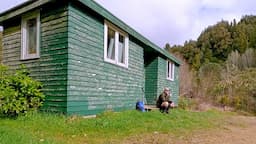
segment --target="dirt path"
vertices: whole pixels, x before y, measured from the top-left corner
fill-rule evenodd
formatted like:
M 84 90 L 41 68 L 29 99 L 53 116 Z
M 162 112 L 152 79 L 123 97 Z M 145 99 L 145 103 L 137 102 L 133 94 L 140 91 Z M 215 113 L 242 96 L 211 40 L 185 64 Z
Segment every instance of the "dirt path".
M 187 135 L 180 137 L 170 136 L 166 134 L 160 134 L 156 133 L 144 136 L 139 138 L 140 137 L 135 137 L 125 140 L 124 144 L 149 144 L 147 143 L 154 144 L 256 144 L 256 117 L 238 116 L 233 116 L 228 119 L 224 120 L 221 124 L 220 128 L 218 129 L 206 131 L 197 131 Z
M 211 131 L 194 133 L 190 138 L 185 138 L 182 142 L 181 140 L 182 143 L 193 144 L 215 144 L 219 143 L 224 144 L 256 144 L 256 119 L 255 117 L 235 116 L 229 119 L 224 121 L 222 127 L 217 130 L 213 130 Z

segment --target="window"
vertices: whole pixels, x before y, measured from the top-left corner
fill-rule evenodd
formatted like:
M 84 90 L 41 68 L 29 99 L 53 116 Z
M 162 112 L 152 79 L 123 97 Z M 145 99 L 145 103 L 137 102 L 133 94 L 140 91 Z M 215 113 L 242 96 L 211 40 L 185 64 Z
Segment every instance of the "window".
M 21 59 L 28 59 L 39 58 L 39 45 L 40 27 L 40 15 L 38 11 L 35 12 L 27 14 L 22 17 L 21 28 Z
M 128 44 L 129 40 L 127 34 L 126 34 L 119 29 L 112 25 L 108 22 L 105 22 L 104 29 L 104 60 L 111 63 L 128 68 Z
M 173 62 L 169 61 L 167 61 L 167 79 L 173 81 L 174 79 L 174 72 L 175 64 Z

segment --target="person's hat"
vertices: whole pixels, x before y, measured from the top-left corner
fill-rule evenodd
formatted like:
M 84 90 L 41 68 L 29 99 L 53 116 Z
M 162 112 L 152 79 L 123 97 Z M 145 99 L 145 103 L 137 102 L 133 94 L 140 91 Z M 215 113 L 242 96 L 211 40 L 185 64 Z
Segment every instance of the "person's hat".
M 170 91 L 170 90 L 167 86 L 166 88 L 165 86 L 164 91 Z

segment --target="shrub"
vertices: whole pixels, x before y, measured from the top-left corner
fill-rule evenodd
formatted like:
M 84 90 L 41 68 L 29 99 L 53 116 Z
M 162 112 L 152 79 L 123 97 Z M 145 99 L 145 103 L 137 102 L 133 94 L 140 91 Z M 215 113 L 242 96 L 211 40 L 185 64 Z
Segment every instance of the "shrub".
M 224 95 L 220 97 L 219 102 L 222 106 L 228 106 L 230 103 L 230 98 L 226 95 Z
M 198 109 L 198 101 L 196 99 L 190 98 L 184 96 L 180 96 L 179 99 L 178 107 L 185 110 L 193 110 Z
M 219 98 L 219 103 L 221 104 L 230 106 L 235 108 L 238 110 L 244 110 L 248 112 L 252 112 L 256 113 L 256 68 L 248 68 L 248 69 L 229 72 L 225 74 L 225 78 L 224 78 L 215 85 L 212 89 L 212 94 Z
M 179 103 L 178 102 L 178 107 L 185 110 L 188 108 L 189 103 L 188 99 L 182 96 L 180 96 L 178 101 Z
M 43 101 L 45 97 L 41 91 L 42 85 L 41 83 L 29 77 L 29 73 L 23 65 L 20 70 L 18 70 L 13 74 L 11 74 L 6 66 L 1 65 L 0 68 L 0 113 L 5 115 L 8 116 L 16 116 L 22 113 L 27 113 L 27 111 L 30 111 L 38 109 L 43 103 Z
M 209 100 L 211 99 L 211 95 L 210 94 L 213 86 L 216 85 L 221 78 L 221 74 L 222 68 L 220 64 L 216 63 L 204 63 L 206 64 L 202 65 L 198 73 L 199 79 L 198 92 L 203 99 L 205 100 Z

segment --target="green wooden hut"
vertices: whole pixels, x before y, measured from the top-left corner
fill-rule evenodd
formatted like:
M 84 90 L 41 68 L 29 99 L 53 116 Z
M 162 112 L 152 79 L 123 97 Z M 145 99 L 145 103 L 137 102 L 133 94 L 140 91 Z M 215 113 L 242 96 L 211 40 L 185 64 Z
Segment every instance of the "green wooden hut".
M 3 63 L 13 69 L 17 69 L 21 64 L 25 64 L 31 72 L 31 76 L 41 81 L 44 86 L 43 91 L 46 96 L 46 100 L 44 104 L 44 109 L 72 114 L 89 115 L 98 113 L 108 109 L 118 110 L 130 109 L 134 109 L 136 101 L 143 99 L 147 104 L 155 104 L 155 99 L 162 91 L 164 87 L 169 87 L 172 91 L 172 100 L 177 104 L 179 92 L 179 62 L 176 58 L 154 44 L 98 4 L 91 0 L 30 0 L 0 14 L 0 25 L 3 26 Z

